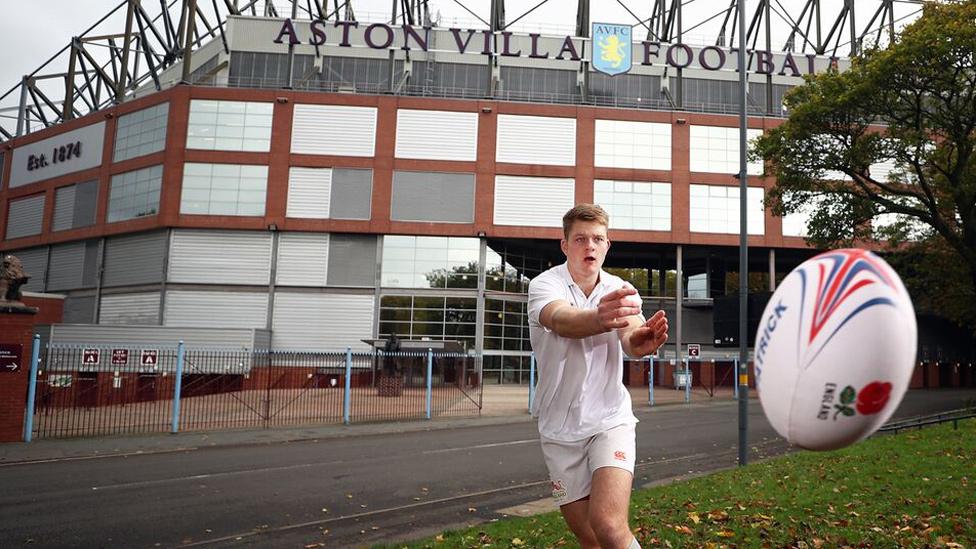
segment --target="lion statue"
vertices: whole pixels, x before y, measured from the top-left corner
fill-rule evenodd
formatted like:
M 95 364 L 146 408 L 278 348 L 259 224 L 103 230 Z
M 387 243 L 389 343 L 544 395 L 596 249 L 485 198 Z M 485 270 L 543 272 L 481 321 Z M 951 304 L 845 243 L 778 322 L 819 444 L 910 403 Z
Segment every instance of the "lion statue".
M 22 298 L 22 294 L 20 288 L 27 283 L 30 277 L 24 270 L 22 263 L 18 258 L 12 255 L 4 255 L 2 263 L 2 269 L 0 269 L 0 301 L 20 302 Z

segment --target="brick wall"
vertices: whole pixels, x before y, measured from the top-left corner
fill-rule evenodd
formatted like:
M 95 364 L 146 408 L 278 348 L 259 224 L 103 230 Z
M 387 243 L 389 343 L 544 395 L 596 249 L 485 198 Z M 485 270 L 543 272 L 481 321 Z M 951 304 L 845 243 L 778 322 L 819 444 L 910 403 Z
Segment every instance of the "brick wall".
M 11 313 L 2 312 L 0 316 L 0 343 L 10 345 L 21 345 L 20 367 L 17 371 L 9 373 L 0 373 L 0 442 L 10 442 L 23 440 L 23 431 L 30 363 L 32 339 L 35 314 Z

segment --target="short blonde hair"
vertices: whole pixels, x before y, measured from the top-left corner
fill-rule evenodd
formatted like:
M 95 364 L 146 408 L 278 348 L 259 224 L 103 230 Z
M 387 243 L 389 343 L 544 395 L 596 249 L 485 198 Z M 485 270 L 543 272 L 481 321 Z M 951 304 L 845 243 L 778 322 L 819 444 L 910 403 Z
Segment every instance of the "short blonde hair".
M 565 214 L 562 219 L 563 225 L 564 237 L 568 239 L 570 230 L 575 221 L 595 222 L 609 228 L 609 216 L 603 208 L 595 204 L 584 203 L 576 205 Z

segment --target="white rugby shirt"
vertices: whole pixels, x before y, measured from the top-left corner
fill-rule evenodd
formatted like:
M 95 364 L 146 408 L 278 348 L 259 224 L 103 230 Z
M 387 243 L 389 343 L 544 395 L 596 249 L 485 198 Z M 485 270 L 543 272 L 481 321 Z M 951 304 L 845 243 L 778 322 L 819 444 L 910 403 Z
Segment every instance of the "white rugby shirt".
M 538 365 L 539 379 L 537 391 L 531 412 L 533 416 L 539 418 L 539 432 L 543 437 L 564 441 L 575 441 L 584 439 L 618 425 L 638 422 L 632 411 L 630 394 L 623 384 L 623 350 L 616 330 L 580 339 L 567 338 L 560 336 L 540 323 L 540 315 L 545 306 L 556 300 L 563 300 L 580 309 L 596 309 L 603 296 L 624 286 L 625 282 L 620 278 L 601 270 L 598 283 L 588 298 L 572 279 L 566 263 L 545 271 L 530 282 L 528 296 L 528 306 L 530 337 Z

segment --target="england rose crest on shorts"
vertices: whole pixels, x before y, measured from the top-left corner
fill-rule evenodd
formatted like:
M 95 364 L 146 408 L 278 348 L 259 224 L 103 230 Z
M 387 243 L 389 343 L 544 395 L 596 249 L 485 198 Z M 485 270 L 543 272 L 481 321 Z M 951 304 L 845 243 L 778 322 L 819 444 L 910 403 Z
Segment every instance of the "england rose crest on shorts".
M 566 491 L 561 480 L 555 480 L 551 482 L 552 486 L 552 497 L 557 500 L 561 499 L 566 497 Z

